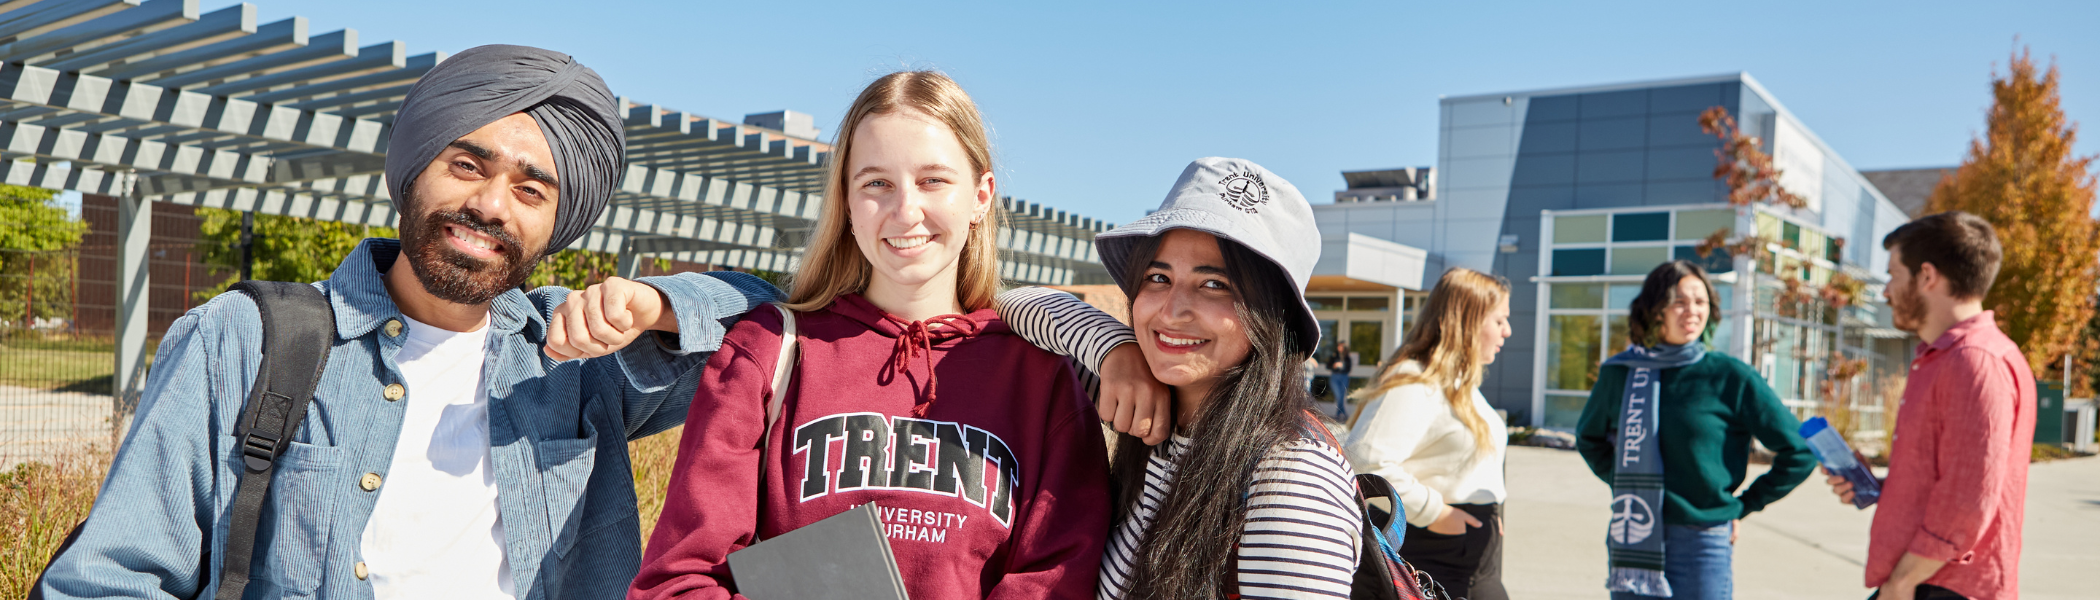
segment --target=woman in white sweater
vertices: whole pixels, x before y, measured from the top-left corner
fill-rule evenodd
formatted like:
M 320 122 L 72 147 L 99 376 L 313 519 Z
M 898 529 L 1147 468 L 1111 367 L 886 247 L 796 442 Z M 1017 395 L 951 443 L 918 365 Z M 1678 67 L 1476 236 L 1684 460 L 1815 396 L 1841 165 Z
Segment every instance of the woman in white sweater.
M 1400 554 L 1411 564 L 1431 575 L 1455 597 L 1477 600 L 1506 600 L 1500 576 L 1502 530 L 1498 510 L 1506 495 L 1503 477 L 1507 427 L 1478 390 L 1485 370 L 1510 335 L 1508 285 L 1502 278 L 1463 268 L 1453 268 L 1442 276 L 1400 349 L 1381 366 L 1375 383 L 1358 394 L 1361 405 L 1344 448 L 1356 472 L 1384 476 L 1399 494 L 1408 527 Z

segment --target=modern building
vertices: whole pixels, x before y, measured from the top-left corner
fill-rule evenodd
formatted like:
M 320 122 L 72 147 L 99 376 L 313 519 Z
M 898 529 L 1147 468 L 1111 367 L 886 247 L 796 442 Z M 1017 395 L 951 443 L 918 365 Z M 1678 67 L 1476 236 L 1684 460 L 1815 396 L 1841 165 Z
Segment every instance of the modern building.
M 1695 259 L 1713 271 L 1724 312 L 1715 347 L 1754 364 L 1788 403 L 1805 413 L 1824 398 L 1833 353 L 1868 361 L 1868 371 L 1839 392 L 1856 399 L 1868 422 L 1878 419 L 1877 382 L 1901 369 L 1909 351 L 1877 300 L 1839 310 L 1776 308 L 1784 276 L 1820 286 L 1838 272 L 1867 284 L 1866 298 L 1878 299 L 1887 257 L 1878 240 L 1909 218 L 1747 74 L 1572 88 L 1443 98 L 1438 163 L 1431 177 L 1434 191 L 1409 198 L 1355 188 L 1380 188 L 1378 177 L 1350 172 L 1335 204 L 1314 207 L 1328 252 L 1346 240 L 1346 273 L 1379 271 L 1353 264 L 1361 246 L 1408 258 L 1392 269 L 1421 277 L 1362 278 L 1386 287 L 1358 290 L 1314 280 L 1313 293 L 1343 296 L 1339 311 L 1320 315 L 1348 329 L 1381 322 L 1354 308 L 1379 304 L 1373 292 L 1385 293 L 1384 344 L 1363 359 L 1392 350 L 1424 290 L 1448 267 L 1465 267 L 1500 275 L 1512 282 L 1512 336 L 1489 375 L 1482 392 L 1516 424 L 1572 429 L 1602 359 L 1626 347 L 1626 311 L 1645 273 L 1669 259 Z M 1702 131 L 1698 116 L 1716 105 L 1728 110 L 1785 172 L 1780 184 L 1809 202 L 1803 209 L 1729 205 L 1727 186 L 1714 178 L 1719 139 Z M 1731 255 L 1724 249 L 1702 257 L 1698 243 L 1718 231 L 1753 232 L 1770 242 L 1766 261 Z
M 1958 167 L 1942 167 L 1872 170 L 1860 173 L 1892 202 L 1912 218 L 1922 216 L 1927 200 L 1942 178 L 1951 176 Z

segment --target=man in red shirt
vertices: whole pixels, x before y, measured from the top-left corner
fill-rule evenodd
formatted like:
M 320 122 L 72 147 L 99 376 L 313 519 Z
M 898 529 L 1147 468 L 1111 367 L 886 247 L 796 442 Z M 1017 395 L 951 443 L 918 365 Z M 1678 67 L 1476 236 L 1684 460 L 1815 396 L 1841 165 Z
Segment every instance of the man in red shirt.
M 2017 599 L 2018 567 L 2029 456 L 2035 426 L 2036 390 L 2033 374 L 2017 346 L 1996 327 L 1993 313 L 1980 306 L 1998 271 L 2001 249 L 1991 225 L 1975 215 L 1956 211 L 1926 216 L 1896 229 L 1882 241 L 1890 253 L 1886 291 L 1895 327 L 1917 334 L 1923 340 L 1913 360 L 1891 444 L 1890 466 L 1872 525 L 1864 582 L 1886 600 L 1962 598 L 1981 600 Z M 1852 487 L 1838 476 L 1827 479 L 1844 502 L 1851 503 Z

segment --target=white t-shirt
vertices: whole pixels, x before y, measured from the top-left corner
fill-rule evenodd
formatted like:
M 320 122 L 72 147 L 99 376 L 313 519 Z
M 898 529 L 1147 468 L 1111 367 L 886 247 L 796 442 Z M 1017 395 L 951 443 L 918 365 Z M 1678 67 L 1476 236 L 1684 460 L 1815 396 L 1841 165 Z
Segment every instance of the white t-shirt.
M 404 379 L 406 412 L 396 448 L 371 516 L 361 538 L 361 555 L 377 600 L 416 598 L 477 599 L 514 599 L 516 595 L 498 515 L 497 488 L 491 464 L 487 393 L 482 381 L 488 328 L 459 334 L 403 317 L 407 333 L 396 359 Z
M 1357 423 L 1344 441 L 1344 450 L 1357 472 L 1386 477 L 1399 495 L 1409 523 L 1424 528 L 1442 516 L 1445 504 L 1500 504 L 1506 497 L 1503 467 L 1508 435 L 1506 425 L 1477 388 L 1471 391 L 1471 409 L 1486 423 L 1491 447 L 1478 450 L 1475 439 L 1441 391 L 1432 386 L 1418 383 L 1396 387 L 1366 404 Z M 1399 373 L 1420 373 L 1422 368 L 1416 361 L 1407 361 L 1398 368 Z

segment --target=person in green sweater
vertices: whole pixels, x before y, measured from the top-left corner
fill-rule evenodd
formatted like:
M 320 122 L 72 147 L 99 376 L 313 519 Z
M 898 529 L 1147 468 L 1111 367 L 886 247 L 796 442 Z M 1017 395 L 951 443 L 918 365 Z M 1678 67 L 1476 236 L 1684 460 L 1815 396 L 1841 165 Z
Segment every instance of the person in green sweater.
M 1753 368 L 1737 359 L 1707 348 L 1720 308 L 1704 269 L 1680 259 L 1653 269 L 1631 305 L 1628 323 L 1632 347 L 1604 362 L 1578 424 L 1577 449 L 1595 474 L 1613 487 L 1612 520 L 1606 536 L 1612 562 L 1608 585 L 1615 600 L 1666 598 L 1701 600 L 1730 598 L 1732 591 L 1732 553 L 1737 521 L 1783 497 L 1812 473 L 1816 462 L 1798 431 L 1800 423 Z M 1742 490 L 1753 438 L 1775 454 L 1771 470 Z

